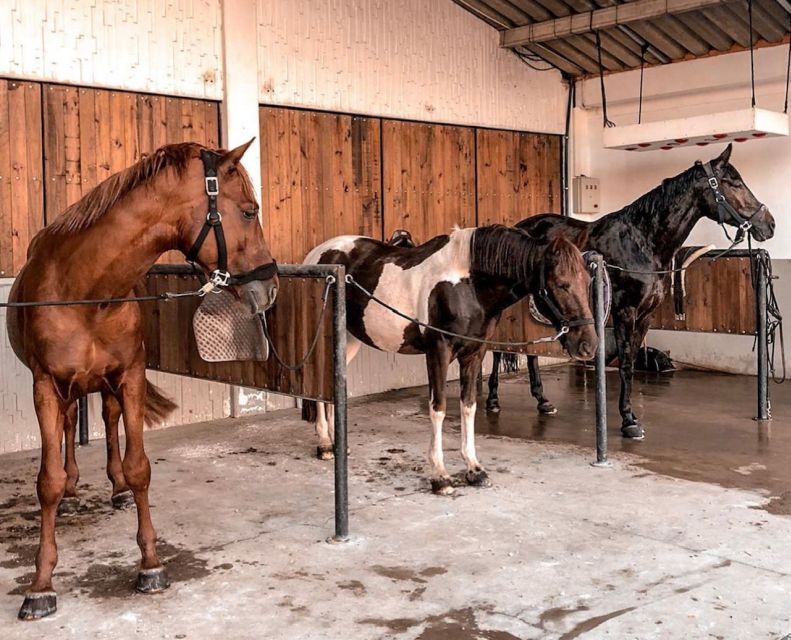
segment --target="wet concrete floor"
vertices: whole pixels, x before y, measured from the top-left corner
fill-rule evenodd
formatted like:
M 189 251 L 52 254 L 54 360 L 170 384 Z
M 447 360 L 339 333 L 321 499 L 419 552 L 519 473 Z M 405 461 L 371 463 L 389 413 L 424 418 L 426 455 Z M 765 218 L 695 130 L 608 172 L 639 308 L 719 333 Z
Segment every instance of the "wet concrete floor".
M 616 371 L 608 372 L 608 438 L 610 451 L 637 454 L 647 459 L 639 464 L 647 469 L 681 478 L 719 484 L 723 486 L 767 491 L 773 498 L 766 508 L 772 513 L 791 514 L 791 383 L 770 386 L 773 420 L 759 423 L 753 419 L 757 415 L 755 377 L 689 370 L 681 370 L 669 375 L 637 374 L 633 390 L 633 407 L 645 427 L 646 437 L 642 442 L 621 438 L 618 405 L 619 378 Z M 594 382 L 593 372 L 577 365 L 545 368 L 542 378 L 546 395 L 559 409 L 555 416 L 539 416 L 535 411 L 535 403 L 526 385 L 527 375 L 518 374 L 502 381 L 500 395 L 503 409 L 499 415 L 479 414 L 477 424 L 478 432 L 538 441 L 576 444 L 586 447 L 595 446 L 595 424 L 593 420 Z
M 502 383 L 503 412 L 495 419 L 480 414 L 478 449 L 494 485 L 484 489 L 465 486 L 459 450 L 458 408 L 450 407 L 445 444 L 446 462 L 460 484 L 451 499 L 430 494 L 426 458 L 430 431 L 424 388 L 353 402 L 350 411 L 350 461 L 351 541 L 328 545 L 333 523 L 332 465 L 314 459 L 315 438 L 294 409 L 241 420 L 225 420 L 146 433 L 146 445 L 153 465 L 152 512 L 161 554 L 173 584 L 164 594 L 145 596 L 132 591 L 137 561 L 134 510 L 115 511 L 110 507 L 102 441 L 79 449 L 81 512 L 58 520 L 59 564 L 55 574 L 59 611 L 36 624 L 16 622 L 15 614 L 32 573 L 38 526 L 34 484 L 38 464 L 36 452 L 0 456 L 0 640 L 50 638 L 145 639 L 402 640 L 651 639 L 778 640 L 791 632 L 791 552 L 791 517 L 763 510 L 770 494 L 781 494 L 784 404 L 777 391 L 771 437 L 758 438 L 752 415 L 752 379 L 687 372 L 637 385 L 636 405 L 646 421 L 649 436 L 644 443 L 621 443 L 612 410 L 612 469 L 593 469 L 593 396 L 580 390 L 593 374 L 566 367 L 546 370 L 547 392 L 560 411 L 554 418 L 537 418 L 526 386 L 517 376 Z

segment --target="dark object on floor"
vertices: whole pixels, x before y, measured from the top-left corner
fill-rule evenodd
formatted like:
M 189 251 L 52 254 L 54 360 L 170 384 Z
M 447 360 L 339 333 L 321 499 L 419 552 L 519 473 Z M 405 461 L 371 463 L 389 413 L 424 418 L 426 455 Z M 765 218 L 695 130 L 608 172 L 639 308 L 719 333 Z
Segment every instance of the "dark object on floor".
M 658 349 L 651 347 L 642 347 L 639 351 L 635 360 L 634 369 L 640 371 L 645 371 L 663 373 L 668 373 L 677 371 L 669 355 Z

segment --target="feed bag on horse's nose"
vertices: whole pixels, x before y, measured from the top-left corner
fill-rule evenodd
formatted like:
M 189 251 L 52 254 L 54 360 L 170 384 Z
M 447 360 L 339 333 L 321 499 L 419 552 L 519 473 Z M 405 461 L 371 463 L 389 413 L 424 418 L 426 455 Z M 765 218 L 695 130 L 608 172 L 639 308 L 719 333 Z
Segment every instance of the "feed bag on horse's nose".
M 204 361 L 215 362 L 246 360 L 267 360 L 269 353 L 268 342 L 264 336 L 262 323 L 256 314 L 251 314 L 249 307 L 226 290 L 207 294 L 193 316 L 193 327 L 199 355 Z

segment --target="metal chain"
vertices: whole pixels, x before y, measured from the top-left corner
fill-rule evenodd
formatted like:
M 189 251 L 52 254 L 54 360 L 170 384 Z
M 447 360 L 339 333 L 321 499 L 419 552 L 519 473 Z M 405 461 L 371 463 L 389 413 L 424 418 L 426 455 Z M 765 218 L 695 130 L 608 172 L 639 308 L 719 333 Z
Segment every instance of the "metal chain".
M 398 316 L 422 327 L 439 333 L 444 335 L 461 339 L 467 341 L 494 347 L 520 347 L 543 343 L 553 342 L 558 340 L 569 331 L 569 327 L 564 325 L 555 336 L 547 336 L 530 341 L 514 342 L 505 342 L 488 340 L 464 335 L 437 327 L 428 323 L 423 322 L 404 313 L 380 299 L 356 281 L 351 274 L 347 274 L 345 279 L 347 283 L 353 285 L 371 300 Z
M 335 277 L 331 275 L 326 277 L 326 283 L 324 291 L 322 295 L 322 305 L 316 327 L 316 331 L 309 347 L 303 358 L 298 362 L 294 364 L 289 364 L 284 361 L 275 346 L 275 344 L 270 334 L 266 318 L 266 314 L 261 314 L 261 320 L 265 337 L 269 343 L 272 353 L 279 365 L 289 371 L 294 372 L 298 371 L 304 368 L 316 349 L 321 334 L 327 307 L 328 297 L 330 289 L 336 281 Z

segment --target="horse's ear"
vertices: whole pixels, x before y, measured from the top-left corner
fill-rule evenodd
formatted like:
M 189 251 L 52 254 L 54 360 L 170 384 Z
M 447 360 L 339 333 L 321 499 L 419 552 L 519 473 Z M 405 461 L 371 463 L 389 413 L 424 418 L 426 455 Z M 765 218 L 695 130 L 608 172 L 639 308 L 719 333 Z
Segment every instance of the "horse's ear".
M 724 165 L 728 163 L 731 155 L 732 149 L 732 143 L 729 143 L 723 151 L 714 161 L 718 163 Z
M 586 250 L 588 242 L 590 229 L 586 227 L 586 228 L 580 230 L 572 240 L 573 244 L 581 251 Z
M 255 136 L 247 142 L 225 153 L 220 160 L 220 168 L 227 168 L 238 165 L 241 159 L 247 150 L 255 140 Z

